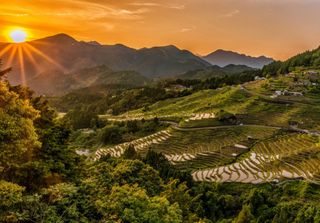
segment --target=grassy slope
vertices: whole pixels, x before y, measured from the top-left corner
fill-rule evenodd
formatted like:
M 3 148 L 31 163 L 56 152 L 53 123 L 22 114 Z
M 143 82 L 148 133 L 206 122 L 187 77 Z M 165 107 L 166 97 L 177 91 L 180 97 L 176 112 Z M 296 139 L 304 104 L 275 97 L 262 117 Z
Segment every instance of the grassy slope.
M 320 108 L 320 104 L 296 103 L 280 103 L 271 99 L 266 100 L 256 95 L 251 95 L 237 87 L 227 87 L 216 90 L 208 90 L 200 91 L 194 94 L 185 97 L 170 99 L 158 102 L 149 107 L 149 110 L 145 111 L 141 109 L 129 112 L 127 116 L 160 116 L 189 116 L 194 113 L 216 112 L 223 110 L 238 115 L 241 122 L 249 124 L 263 124 L 277 126 L 288 126 L 290 121 L 295 121 L 299 122 L 301 128 L 314 129 L 320 130 L 320 117 L 318 112 Z M 249 89 L 253 90 L 256 83 L 252 83 L 254 86 Z
M 245 103 L 246 99 L 248 99 L 245 94 L 240 93 L 240 87 L 226 87 L 221 89 L 215 90 L 204 90 L 185 97 L 179 98 L 175 98 L 162 101 L 158 102 L 151 106 L 150 106 L 148 111 L 144 112 L 140 109 L 127 113 L 134 116 L 141 115 L 156 115 L 160 116 L 165 115 L 175 115 L 180 116 L 191 115 L 192 113 L 211 112 L 216 112 L 222 109 L 227 109 L 236 113 L 240 107 L 235 105 Z

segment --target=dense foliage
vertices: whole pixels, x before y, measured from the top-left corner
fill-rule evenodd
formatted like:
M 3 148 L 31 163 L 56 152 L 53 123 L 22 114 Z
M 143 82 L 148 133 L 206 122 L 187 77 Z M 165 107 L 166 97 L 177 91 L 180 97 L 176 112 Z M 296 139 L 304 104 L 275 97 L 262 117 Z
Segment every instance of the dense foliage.
M 11 181 L 27 187 L 28 190 L 36 190 L 40 186 L 50 185 L 54 183 L 60 182 L 68 178 L 76 177 L 77 171 L 76 163 L 79 163 L 80 159 L 73 151 L 68 148 L 68 139 L 71 132 L 66 125 L 55 120 L 55 114 L 52 109 L 48 106 L 47 102 L 40 98 L 32 98 L 32 92 L 25 88 L 19 87 L 11 87 L 7 82 L 0 82 L 1 94 L 0 114 L 1 130 L 0 136 L 1 140 L 1 155 L 0 159 L 1 167 L 1 179 Z
M 128 142 L 153 134 L 159 131 L 163 130 L 168 127 L 168 124 L 161 122 L 156 118 L 150 120 L 134 120 L 109 122 L 100 120 L 97 122 L 93 122 L 96 124 L 90 129 L 78 129 L 74 127 L 76 129 L 71 136 L 71 144 L 72 148 L 84 150 L 84 149 L 93 150 L 99 147 L 104 146 L 108 146 L 121 143 Z
M 252 68 L 244 65 L 235 65 L 231 64 L 224 67 L 220 67 L 216 65 L 201 69 L 196 70 L 192 70 L 185 73 L 176 77 L 179 79 L 184 79 L 195 80 L 193 79 L 203 80 L 210 79 L 216 77 L 220 77 L 232 75 L 238 75 L 244 72 L 248 71 L 252 71 L 256 70 Z
M 94 117 L 97 114 L 105 114 L 107 113 L 116 115 L 135 109 L 148 106 L 160 100 L 164 100 L 170 98 L 185 96 L 191 92 L 181 92 L 167 91 L 160 85 L 158 86 L 149 86 L 141 88 L 126 90 L 118 90 L 107 88 L 102 89 L 102 87 L 77 90 L 62 97 L 57 99 L 51 99 L 52 104 L 61 112 L 67 112 L 71 110 L 71 117 L 82 116 Z
M 121 114 L 134 109 L 142 108 L 146 111 L 148 111 L 148 107 L 154 103 L 165 99 L 183 97 L 191 94 L 197 91 L 207 89 L 214 89 L 229 85 L 237 85 L 254 80 L 256 76 L 261 76 L 261 70 L 248 69 L 246 66 L 241 73 L 234 71 L 231 66 L 228 74 L 214 76 L 210 78 L 202 80 L 200 79 L 180 79 L 159 81 L 156 85 L 150 85 L 146 87 L 127 90 L 117 90 L 116 85 L 114 88 L 99 86 L 101 87 L 80 89 L 59 98 L 51 98 L 51 102 L 60 112 L 69 112 L 68 117 L 76 128 L 85 128 L 90 127 L 95 120 L 98 114 L 105 114 L 107 113 L 115 115 Z
M 277 61 L 265 66 L 263 69 L 263 73 L 266 75 L 268 74 L 272 75 L 281 74 L 285 74 L 295 70 L 302 67 L 316 68 L 320 68 L 320 47 L 312 51 L 307 51 L 303 53 L 297 55 L 291 58 L 284 62 L 281 62 Z
M 31 91 L 23 87 L 13 87 L 5 81 L 0 81 L 0 218 L 0 222 L 120 222 L 127 223 L 190 222 L 272 222 L 276 223 L 291 222 L 320 222 L 320 207 L 318 202 L 320 198 L 320 186 L 304 181 L 285 181 L 279 184 L 268 184 L 256 185 L 229 183 L 222 184 L 212 183 L 197 183 L 193 182 L 189 173 L 178 171 L 162 154 L 158 154 L 150 150 L 143 159 L 135 151 L 133 147 L 129 147 L 122 158 L 117 159 L 106 156 L 95 162 L 84 160 L 74 152 L 69 143 L 72 130 L 67 124 L 56 118 L 56 114 L 41 97 L 33 97 Z M 120 128 L 125 128 L 127 132 L 135 132 L 146 131 L 152 125 L 157 128 L 159 124 L 156 119 L 145 123 L 126 122 L 124 126 L 106 125 L 101 130 L 100 138 L 105 143 L 116 143 L 112 140 L 120 140 L 123 135 Z
M 178 79 L 171 81 L 167 81 L 167 85 L 170 84 L 177 84 L 193 89 L 193 92 L 200 90 L 211 89 L 216 89 L 224 86 L 231 85 L 236 85 L 240 84 L 254 80 L 256 76 L 261 76 L 261 71 L 259 70 L 247 70 L 240 73 L 233 73 L 228 75 L 224 75 L 216 76 L 206 79 L 202 80 L 198 79 Z

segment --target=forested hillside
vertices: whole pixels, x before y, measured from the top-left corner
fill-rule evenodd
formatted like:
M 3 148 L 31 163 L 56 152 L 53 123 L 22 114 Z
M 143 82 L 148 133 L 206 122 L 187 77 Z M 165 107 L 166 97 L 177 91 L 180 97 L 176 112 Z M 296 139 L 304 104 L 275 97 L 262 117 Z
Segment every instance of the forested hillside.
M 258 185 L 252 185 L 236 183 L 195 183 L 188 172 L 181 172 L 162 155 L 149 150 L 143 158 L 136 152 L 133 146 L 129 146 L 120 159 L 106 156 L 95 162 L 77 155 L 70 145 L 73 126 L 61 119 L 57 119 L 56 114 L 41 97 L 34 97 L 31 91 L 26 88 L 18 86 L 14 87 L 4 80 L 0 80 L 0 87 L 0 201 L 0 222 L 122 222 L 126 223 L 173 222 L 273 222 L 277 223 L 290 222 L 320 222 L 320 208 L 318 202 L 320 198 L 319 185 L 304 181 L 285 181 L 279 184 L 270 183 Z M 97 128 L 104 128 L 104 132 L 101 136 L 105 143 L 113 143 L 115 128 L 109 122 Z M 129 132 L 133 131 L 133 127 L 139 131 L 139 125 L 134 125 L 131 121 L 125 124 Z
M 196 79 L 203 80 L 212 78 L 225 76 L 230 75 L 239 75 L 243 72 L 250 71 L 254 71 L 255 69 L 248 67 L 244 65 L 232 65 L 232 64 L 224 67 L 214 66 L 209 67 L 204 69 L 195 70 L 186 72 L 185 74 L 178 75 L 177 78 L 182 79 Z
M 0 223 L 320 223 L 320 12 L 320 0 L 101 0 L 16 0 L 0 1 Z
M 116 115 L 132 110 L 140 108 L 147 110 L 149 106 L 156 102 L 161 101 L 166 99 L 183 97 L 204 89 L 216 89 L 223 86 L 240 84 L 254 80 L 256 76 L 262 75 L 261 70 L 252 69 L 245 66 L 235 66 L 231 65 L 224 68 L 201 70 L 192 71 L 173 79 L 166 79 L 151 83 L 145 86 L 128 89 L 128 85 L 114 84 L 116 85 L 94 85 L 90 87 L 78 89 L 59 97 L 53 97 L 49 98 L 52 105 L 60 112 L 67 112 L 74 109 L 78 113 L 82 111 L 89 116 L 91 113 L 100 114 L 107 114 L 105 113 Z
M 297 55 L 283 62 L 277 61 L 265 66 L 263 69 L 263 73 L 266 74 L 273 74 L 271 75 L 280 74 L 285 74 L 300 68 L 306 67 L 311 68 L 319 68 L 320 66 L 320 47 L 316 49 L 311 51 L 307 51 L 303 53 Z
M 65 73 L 61 71 L 55 70 L 48 71 L 40 74 L 33 78 L 28 81 L 29 85 L 37 94 L 54 95 L 62 95 L 78 89 L 89 87 L 105 86 L 105 88 L 112 88 L 116 85 L 118 89 L 124 89 L 144 86 L 151 82 L 151 80 L 140 74 L 134 71 L 114 71 L 104 65 L 88 68 L 78 70 L 71 73 Z
M 57 71 L 61 73 L 73 73 L 78 70 L 104 65 L 115 71 L 119 71 L 128 70 L 137 72 L 149 78 L 156 77 L 170 76 L 185 72 L 189 70 L 200 69 L 211 65 L 206 61 L 187 50 L 182 50 L 172 45 L 148 48 L 134 49 L 121 44 L 109 45 L 94 44 L 76 40 L 72 37 L 66 34 L 58 34 L 56 35 L 28 42 L 24 44 L 24 51 L 28 51 L 33 55 L 31 60 L 29 56 L 24 55 L 24 61 L 23 68 L 25 69 L 26 79 L 31 80 L 39 75 L 52 72 Z M 14 56 L 16 52 L 12 52 L 7 50 L 14 46 L 9 43 L 0 43 L 0 51 L 3 51 L 2 59 L 8 61 L 12 57 L 11 65 L 15 68 L 9 78 L 13 84 L 23 83 L 19 72 L 22 65 L 21 64 L 18 57 Z

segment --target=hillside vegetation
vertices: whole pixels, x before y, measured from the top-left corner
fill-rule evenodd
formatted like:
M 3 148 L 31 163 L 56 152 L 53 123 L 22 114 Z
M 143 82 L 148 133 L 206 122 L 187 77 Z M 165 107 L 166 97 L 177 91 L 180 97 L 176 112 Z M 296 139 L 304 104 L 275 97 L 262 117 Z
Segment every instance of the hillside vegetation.
M 133 84 L 121 75 L 115 73 L 106 67 L 98 67 L 70 75 L 70 81 L 79 85 L 90 80 L 96 83 L 106 81 L 102 78 L 108 76 L 111 84 L 88 86 L 59 97 L 49 98 L 51 103 L 66 113 L 58 115 L 43 97 L 35 97 L 27 87 L 9 85 L 3 76 L 7 71 L 0 73 L 0 222 L 67 222 L 180 223 L 200 223 L 227 222 L 231 223 L 260 222 L 280 223 L 287 222 L 320 222 L 320 172 L 318 167 L 320 161 L 319 70 L 313 66 L 296 69 L 288 74 L 255 78 L 257 70 L 238 76 L 230 75 L 199 80 L 170 80 L 142 87 L 119 87 L 119 82 L 129 85 Z M 91 79 L 95 74 L 97 79 Z
M 105 88 L 111 88 L 116 86 L 120 89 L 124 89 L 136 87 L 141 87 L 146 85 L 151 82 L 149 79 L 134 71 L 114 71 L 107 67 L 103 65 L 96 67 L 88 68 L 76 71 L 72 73 L 64 73 L 60 71 L 50 71 L 42 73 L 33 78 L 28 80 L 29 86 L 39 94 L 54 95 L 62 95 L 69 92 L 83 88 L 90 87 L 105 86 Z
M 137 72 L 147 77 L 151 78 L 156 77 L 171 76 L 191 70 L 201 69 L 211 65 L 206 61 L 187 50 L 182 50 L 172 45 L 168 46 L 138 49 L 134 49 L 120 44 L 112 45 L 108 45 L 94 44 L 76 40 L 70 36 L 63 34 L 60 34 L 28 42 L 27 49 L 33 52 L 39 52 L 33 55 L 34 61 L 25 56 L 24 66 L 27 79 L 31 80 L 40 74 L 51 72 L 53 69 L 63 73 L 72 73 L 79 70 L 104 65 L 115 71 L 119 71 L 128 70 Z M 14 69 L 10 75 L 9 80 L 14 84 L 18 84 L 22 82 L 19 72 L 20 68 L 20 64 L 18 59 L 14 58 L 12 65 Z M 2 60 L 7 60 L 11 57 L 9 51 L 2 55 Z M 10 43 L 0 43 L 0 50 L 5 49 Z
M 180 172 L 161 155 L 150 151 L 143 159 L 132 149 L 128 148 L 121 158 L 115 159 L 107 156 L 95 162 L 85 161 L 72 150 L 69 146 L 70 129 L 64 124 L 55 119 L 55 113 L 39 98 L 34 98 L 27 89 L 19 87 L 12 87 L 6 83 L 0 82 L 1 100 L 7 104 L 0 103 L 1 122 L 8 124 L 0 132 L 0 137 L 5 140 L 0 144 L 1 150 L 0 162 L 1 166 L 0 194 L 1 198 L 0 218 L 2 222 L 147 222 L 244 222 L 252 221 L 261 222 L 309 222 L 319 222 L 320 216 L 318 201 L 320 197 L 319 186 L 306 182 L 287 182 L 277 185 L 267 184 L 258 186 L 237 184 L 198 183 L 193 182 L 189 175 Z
M 298 69 L 309 68 L 307 69 L 314 68 L 319 68 L 320 66 L 320 47 L 316 49 L 311 51 L 307 51 L 303 53 L 297 55 L 283 62 L 277 61 L 272 63 L 268 65 L 263 68 L 263 73 L 265 74 L 269 74 L 273 75 L 278 74 L 285 74 Z
M 177 78 L 182 79 L 193 79 L 204 80 L 216 77 L 221 77 L 231 75 L 240 76 L 242 72 L 249 71 L 254 71 L 255 69 L 248 67 L 244 65 L 228 65 L 224 67 L 214 66 L 213 66 L 203 69 L 185 72 L 187 73 L 180 75 L 177 76 Z

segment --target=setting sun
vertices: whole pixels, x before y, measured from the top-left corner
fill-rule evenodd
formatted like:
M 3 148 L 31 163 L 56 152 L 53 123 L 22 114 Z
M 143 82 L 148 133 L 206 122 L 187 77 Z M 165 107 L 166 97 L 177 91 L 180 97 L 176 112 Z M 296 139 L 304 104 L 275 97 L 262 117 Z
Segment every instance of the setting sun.
M 15 30 L 14 30 L 9 33 L 9 35 L 11 39 L 14 43 L 21 43 L 26 41 L 27 37 L 27 33 L 25 31 L 21 30 L 17 30 L 19 29 Z

